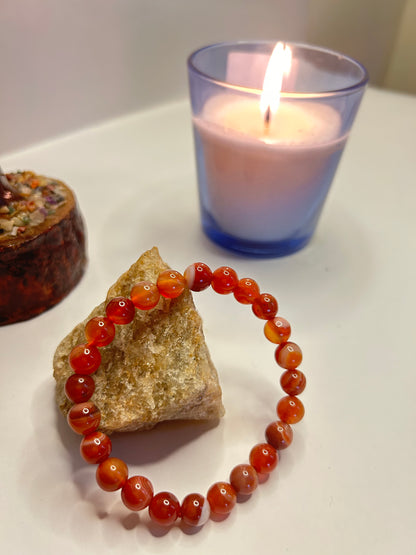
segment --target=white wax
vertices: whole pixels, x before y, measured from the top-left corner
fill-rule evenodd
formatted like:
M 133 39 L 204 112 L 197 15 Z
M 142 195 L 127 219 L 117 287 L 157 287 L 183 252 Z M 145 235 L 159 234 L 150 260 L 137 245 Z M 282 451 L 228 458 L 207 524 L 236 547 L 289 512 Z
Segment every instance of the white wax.
M 270 125 L 266 128 L 256 99 L 239 98 L 231 95 L 221 95 L 210 99 L 205 105 L 201 116 L 193 118 L 197 139 L 203 152 L 203 170 L 206 182 L 204 198 L 208 210 L 223 231 L 237 237 L 255 241 L 278 241 L 295 235 L 303 223 L 313 219 L 324 201 L 333 173 L 347 137 L 339 137 L 341 119 L 339 113 L 331 107 L 320 103 L 293 102 L 282 100 L 276 114 L 270 119 Z

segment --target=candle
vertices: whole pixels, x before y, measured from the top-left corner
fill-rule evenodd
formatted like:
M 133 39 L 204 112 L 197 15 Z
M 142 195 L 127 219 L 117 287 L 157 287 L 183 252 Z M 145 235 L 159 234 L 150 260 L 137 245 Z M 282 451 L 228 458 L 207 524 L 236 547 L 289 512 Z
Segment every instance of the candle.
M 366 71 L 358 63 L 337 53 L 305 45 L 285 45 L 279 42 L 272 52 L 268 43 L 225 43 L 202 49 L 193 54 L 188 61 L 202 222 L 205 233 L 213 240 L 223 246 L 242 253 L 260 256 L 278 256 L 291 253 L 306 245 L 313 233 L 344 147 L 367 80 Z
M 341 120 L 339 113 L 331 107 L 323 104 L 304 104 L 281 101 L 275 115 L 271 117 L 269 124 L 265 126 L 257 99 L 237 98 L 233 95 L 218 95 L 208 100 L 201 115 L 193 118 L 196 142 L 203 154 L 204 173 L 207 209 L 224 232 L 251 241 L 276 241 L 295 236 L 299 228 L 299 222 L 312 226 L 319 213 L 319 209 L 326 195 L 347 137 L 339 135 Z

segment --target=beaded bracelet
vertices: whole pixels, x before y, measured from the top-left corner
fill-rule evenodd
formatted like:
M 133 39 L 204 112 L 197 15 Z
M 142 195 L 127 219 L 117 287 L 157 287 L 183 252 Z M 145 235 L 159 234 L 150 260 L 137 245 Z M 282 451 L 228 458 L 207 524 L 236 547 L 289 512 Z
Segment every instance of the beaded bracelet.
M 298 345 L 288 340 L 291 333 L 290 323 L 282 317 L 275 317 L 279 306 L 276 300 L 271 294 L 261 294 L 257 282 L 250 278 L 238 279 L 236 272 L 226 265 L 212 272 L 205 263 L 196 263 L 187 267 L 183 275 L 172 269 L 160 273 L 155 284 L 145 280 L 134 285 L 129 298 L 117 297 L 110 300 L 106 307 L 106 316 L 92 318 L 85 326 L 86 343 L 74 347 L 69 356 L 69 363 L 74 372 L 66 381 L 65 392 L 68 399 L 74 403 L 67 415 L 68 424 L 77 433 L 83 435 L 80 448 L 81 455 L 89 464 L 97 464 L 96 479 L 99 486 L 106 491 L 120 490 L 123 503 L 134 512 L 147 508 L 152 521 L 163 526 L 171 526 L 179 517 L 188 526 L 202 526 L 211 515 L 228 515 L 235 505 L 238 495 L 248 496 L 257 488 L 260 478 L 276 468 L 279 458 L 278 451 L 285 449 L 291 444 L 293 436 L 291 425 L 300 421 L 304 415 L 304 406 L 297 396 L 305 390 L 306 376 L 297 368 L 302 360 L 302 352 Z M 190 493 L 180 504 L 176 496 L 169 492 L 162 492 L 155 494 L 151 482 L 144 476 L 128 476 L 128 467 L 120 458 L 110 457 L 112 446 L 110 438 L 98 429 L 101 416 L 99 410 L 90 400 L 96 386 L 91 376 L 102 364 L 99 348 L 110 344 L 115 337 L 115 325 L 127 325 L 134 319 L 135 309 L 150 310 L 157 305 L 161 296 L 172 299 L 180 296 L 187 287 L 192 291 L 201 291 L 210 286 L 219 294 L 233 294 L 238 302 L 252 306 L 252 311 L 258 318 L 265 320 L 264 333 L 267 339 L 277 345 L 275 352 L 276 363 L 286 370 L 280 378 L 281 387 L 287 395 L 281 398 L 277 405 L 278 420 L 269 424 L 265 431 L 266 442 L 255 445 L 249 455 L 249 464 L 239 464 L 231 472 L 228 482 L 217 482 L 210 487 L 205 497 L 198 493 Z

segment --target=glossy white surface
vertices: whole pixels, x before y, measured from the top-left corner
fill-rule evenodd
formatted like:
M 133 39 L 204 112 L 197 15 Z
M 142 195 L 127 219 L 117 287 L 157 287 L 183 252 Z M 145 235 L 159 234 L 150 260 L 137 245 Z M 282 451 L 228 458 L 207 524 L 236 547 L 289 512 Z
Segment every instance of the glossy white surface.
M 414 352 L 415 336 L 415 174 L 416 98 L 368 89 L 313 243 L 292 257 L 268 260 L 245 259 L 220 250 L 200 233 L 189 109 L 186 101 L 128 117 L 1 159 L 6 171 L 26 168 L 64 179 L 76 191 L 89 232 L 89 266 L 83 281 L 60 305 L 30 321 L 0 329 L 1 444 L 0 535 L 3 552 L 11 554 L 144 553 L 250 553 L 257 552 L 330 555 L 415 553 L 416 428 Z M 51 360 L 59 340 L 103 298 L 109 285 L 146 249 L 155 245 L 174 269 L 182 270 L 190 263 L 201 259 L 214 268 L 228 263 L 241 275 L 257 278 L 262 290 L 277 295 L 281 314 L 292 323 L 293 338 L 304 350 L 303 368 L 309 381 L 303 398 L 307 412 L 304 421 L 296 426 L 294 444 L 283 455 L 278 469 L 248 502 L 239 504 L 225 522 L 210 522 L 193 536 L 176 527 L 163 535 L 149 524 L 146 511 L 140 517 L 123 508 L 118 494 L 102 493 L 95 484 L 94 468 L 80 460 L 77 439 L 55 407 Z M 262 336 L 262 323 L 233 299 L 208 291 L 194 295 L 204 320 L 206 337 L 220 376 L 227 414 L 218 426 L 163 425 L 151 432 L 114 437 L 114 455 L 124 457 L 133 471 L 149 476 L 157 490 L 169 489 L 180 498 L 192 491 L 205 492 L 213 481 L 227 479 L 233 465 L 246 461 L 251 445 L 262 440 L 265 426 L 275 418 L 275 405 L 281 393 L 278 383 L 281 371 L 273 361 L 273 346 Z

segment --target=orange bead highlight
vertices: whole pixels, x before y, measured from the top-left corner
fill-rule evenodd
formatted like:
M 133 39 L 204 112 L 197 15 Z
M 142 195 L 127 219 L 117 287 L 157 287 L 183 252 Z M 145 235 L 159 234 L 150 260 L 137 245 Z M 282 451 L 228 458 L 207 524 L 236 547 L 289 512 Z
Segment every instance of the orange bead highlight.
M 275 358 L 278 364 L 282 367 L 289 370 L 294 369 L 298 367 L 302 361 L 302 352 L 300 348 L 296 343 L 291 342 L 287 342 L 278 346 L 275 352 Z
M 258 476 L 256 471 L 254 467 L 248 464 L 240 464 L 235 467 L 231 472 L 230 477 L 230 482 L 232 486 L 238 494 L 245 495 L 250 495 L 254 492 L 258 485 Z
M 81 435 L 90 433 L 94 431 L 98 428 L 101 418 L 101 414 L 97 407 L 92 402 L 88 401 L 87 402 L 75 404 L 70 409 L 67 415 L 67 421 L 72 430 Z
M 89 400 L 93 394 L 95 389 L 95 382 L 93 378 L 89 375 L 72 374 L 68 378 L 65 384 L 64 390 L 66 395 L 68 399 L 74 403 L 80 403 L 85 402 Z
M 274 296 L 267 293 L 265 293 L 256 298 L 253 303 L 252 306 L 253 313 L 260 319 L 269 319 L 274 318 L 276 314 L 278 309 L 278 305 L 277 301 Z
M 211 284 L 213 290 L 220 294 L 231 294 L 236 287 L 238 283 L 238 277 L 236 272 L 231 268 L 227 266 L 222 266 L 217 269 L 213 272 L 213 276 Z
M 181 513 L 182 521 L 189 526 L 196 527 L 202 526 L 206 523 L 210 516 L 210 507 L 206 498 L 200 494 L 196 493 L 191 493 L 184 498 L 181 507 Z
M 193 291 L 198 292 L 204 290 L 210 286 L 212 278 L 212 272 L 210 268 L 204 263 L 199 262 L 190 265 L 185 269 L 184 275 L 188 288 Z
M 69 363 L 74 372 L 80 374 L 92 374 L 98 369 L 101 363 L 101 355 L 97 347 L 93 345 L 81 344 L 73 348 L 69 355 Z
M 101 347 L 105 346 L 109 344 L 113 341 L 115 334 L 115 327 L 113 323 L 109 318 L 103 317 L 93 317 L 86 325 L 85 330 L 85 334 L 86 338 L 90 345 L 93 345 L 97 347 Z
M 180 504 L 176 496 L 169 492 L 160 492 L 153 497 L 149 505 L 149 513 L 151 520 L 162 526 L 170 526 L 176 521 L 180 514 Z
M 276 421 L 269 424 L 266 429 L 265 434 L 267 442 L 275 448 L 275 449 L 280 450 L 286 449 L 292 443 L 293 437 L 293 432 L 289 424 L 285 422 L 281 421 Z
M 290 395 L 295 396 L 301 394 L 304 390 L 306 386 L 306 378 L 303 372 L 298 369 L 293 370 L 286 370 L 282 375 L 280 381 L 281 386 L 284 392 Z
M 94 464 L 101 463 L 109 457 L 112 449 L 112 444 L 110 438 L 104 432 L 96 431 L 85 436 L 81 442 L 80 449 L 81 456 L 90 464 Z
M 291 332 L 291 327 L 288 321 L 281 317 L 276 317 L 267 321 L 264 326 L 264 334 L 267 339 L 271 342 L 276 344 L 285 343 L 289 339 Z
M 242 304 L 252 304 L 256 298 L 260 295 L 260 290 L 258 285 L 256 281 L 250 278 L 244 278 L 240 279 L 236 287 L 233 292 L 235 299 Z
M 157 286 L 161 295 L 166 298 L 170 298 L 171 299 L 176 298 L 181 295 L 184 290 L 186 286 L 186 281 L 184 277 L 178 272 L 174 270 L 167 270 L 160 273 L 157 280 Z
M 143 476 L 132 476 L 127 480 L 122 489 L 121 496 L 123 502 L 126 507 L 133 511 L 138 511 L 144 509 L 149 505 L 153 495 L 153 487 L 149 479 Z
M 135 308 L 131 300 L 127 298 L 123 297 L 116 297 L 110 301 L 107 305 L 106 309 L 106 313 L 109 319 L 115 324 L 120 325 L 124 325 L 130 323 L 134 319 L 135 313 Z
M 237 497 L 236 492 L 230 483 L 223 482 L 217 482 L 210 487 L 207 494 L 207 498 L 212 512 L 218 514 L 225 515 L 230 513 L 235 506 Z
M 160 297 L 160 293 L 157 285 L 149 281 L 143 281 L 133 285 L 130 296 L 133 303 L 135 307 L 141 310 L 149 310 L 153 308 L 158 304 Z
M 254 446 L 251 451 L 249 457 L 250 464 L 252 465 L 259 474 L 267 474 L 273 471 L 276 467 L 278 463 L 278 455 L 276 450 L 273 446 L 266 443 L 262 443 Z
M 96 471 L 96 480 L 101 489 L 108 492 L 115 491 L 122 488 L 127 481 L 128 473 L 127 465 L 120 459 L 115 457 L 111 457 L 100 463 Z
M 303 418 L 305 411 L 303 404 L 298 397 L 292 396 L 285 396 L 278 401 L 277 408 L 277 414 L 280 419 L 284 422 L 290 424 L 294 424 L 298 422 Z

